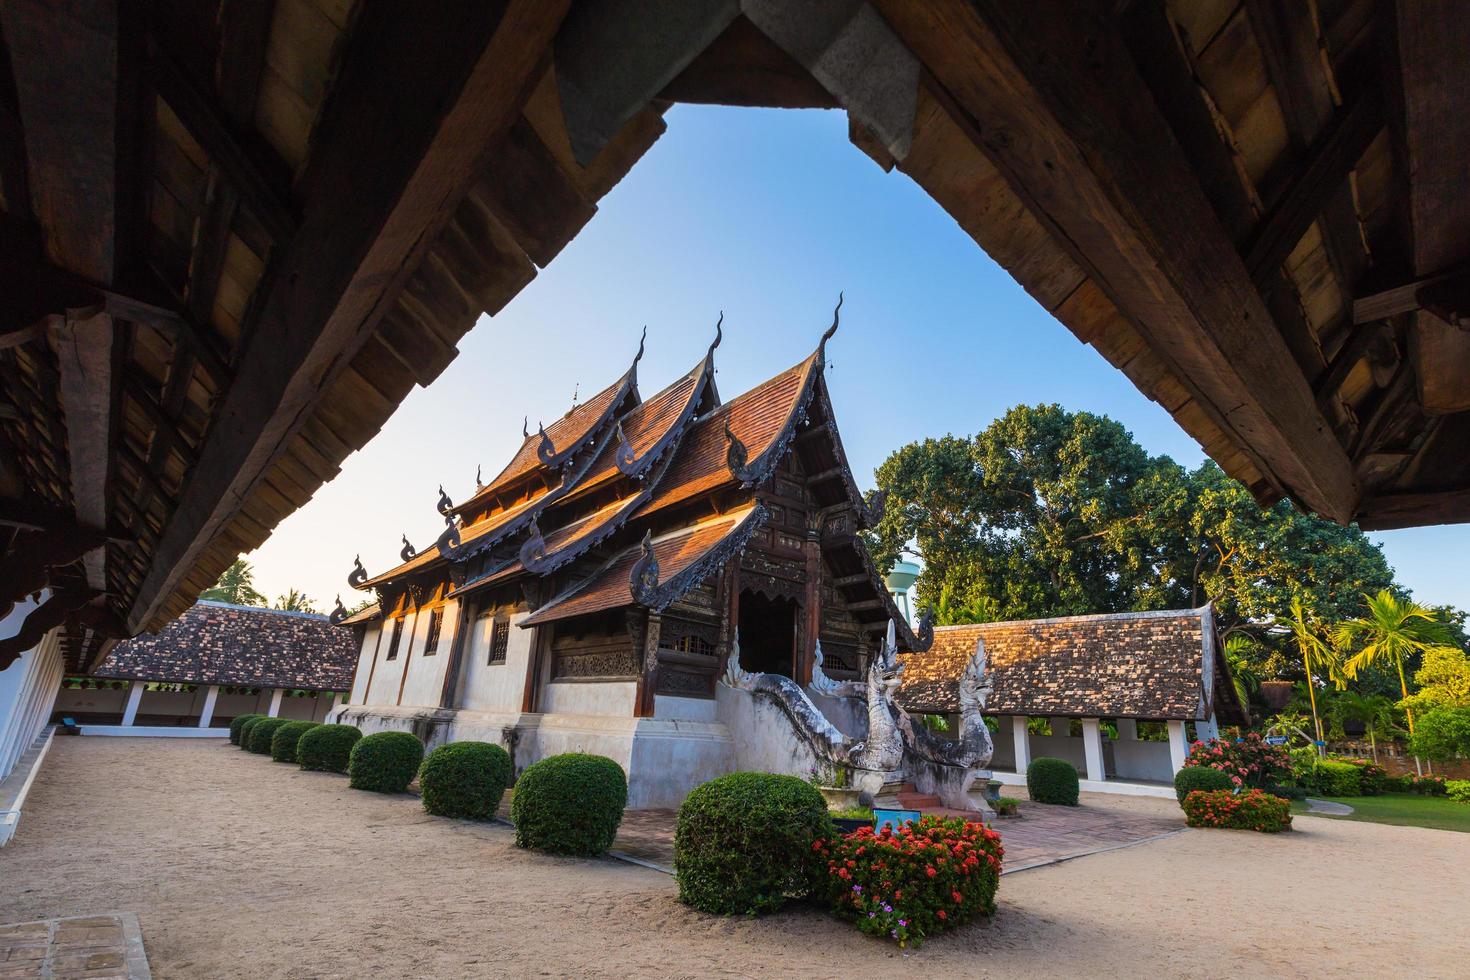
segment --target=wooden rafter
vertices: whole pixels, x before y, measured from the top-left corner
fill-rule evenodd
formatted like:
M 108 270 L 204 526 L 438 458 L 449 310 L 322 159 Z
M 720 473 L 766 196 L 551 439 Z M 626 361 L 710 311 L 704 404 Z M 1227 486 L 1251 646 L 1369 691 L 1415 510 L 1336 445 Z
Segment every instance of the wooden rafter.
M 145 625 L 268 468 L 363 343 L 479 173 L 529 95 L 566 4 L 525 1 L 496 6 L 496 10 L 429 3 L 392 4 L 365 8 L 356 22 L 337 82 L 317 124 L 315 152 L 297 183 L 304 219 L 289 243 L 272 257 L 272 266 L 290 273 L 266 276 L 270 286 L 253 307 L 252 339 L 201 451 L 195 474 L 165 532 L 128 620 L 132 629 Z

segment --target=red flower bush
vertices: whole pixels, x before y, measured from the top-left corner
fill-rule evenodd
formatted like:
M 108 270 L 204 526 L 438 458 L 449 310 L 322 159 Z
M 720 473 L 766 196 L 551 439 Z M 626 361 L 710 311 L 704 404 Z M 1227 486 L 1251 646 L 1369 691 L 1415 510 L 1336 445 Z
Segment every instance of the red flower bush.
M 814 847 L 827 861 L 830 900 L 837 914 L 855 923 L 865 934 L 892 939 L 901 946 L 918 945 L 925 938 L 968 921 L 976 916 L 993 914 L 1003 851 L 999 834 L 979 823 L 953 818 L 928 816 L 895 832 L 890 827 L 877 834 L 868 826 L 841 838 L 815 842 Z
M 1189 793 L 1182 804 L 1189 827 L 1207 827 L 1250 830 L 1269 833 L 1291 829 L 1289 801 L 1254 789 L 1239 794 L 1228 791 L 1207 791 L 1197 790 Z
M 1240 740 L 1232 741 L 1212 739 L 1207 742 L 1195 741 L 1184 764 L 1187 767 L 1201 766 L 1213 768 L 1228 774 L 1237 788 L 1257 788 L 1278 783 L 1291 773 L 1290 758 L 1284 747 L 1269 745 L 1258 733 L 1249 733 Z

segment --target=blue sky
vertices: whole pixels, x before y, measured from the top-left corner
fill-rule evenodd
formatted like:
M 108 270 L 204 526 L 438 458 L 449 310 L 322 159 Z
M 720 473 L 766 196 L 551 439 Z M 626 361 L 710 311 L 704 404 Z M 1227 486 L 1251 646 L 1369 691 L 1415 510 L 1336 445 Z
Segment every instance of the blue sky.
M 717 384 L 729 398 L 810 354 L 829 319 L 839 290 L 845 291 L 841 331 L 830 344 L 828 378 L 851 464 L 861 486 L 871 487 L 873 469 L 899 445 L 928 436 L 975 433 L 1013 404 L 1053 402 L 1108 415 L 1124 424 L 1147 450 L 1196 466 L 1203 453 L 1166 413 L 1041 308 L 907 176 L 884 172 L 848 142 L 844 113 L 677 106 L 666 116 L 670 129 L 602 203 L 592 222 L 504 311 L 481 321 L 461 342 L 459 356 L 429 389 L 415 389 L 377 437 L 252 556 L 258 588 L 272 598 L 294 585 L 328 608 L 359 551 L 370 574 L 396 564 L 401 532 L 423 548 L 443 529 L 433 506 L 440 481 L 456 502 L 472 492 L 477 464 L 493 476 L 519 445 L 522 414 L 549 422 L 569 408 L 578 386 L 583 396 L 606 385 L 627 367 L 646 323 L 649 347 L 640 368 L 641 388 L 648 395 L 692 367 L 709 343 L 719 311 L 726 313 Z M 1470 525 L 1375 534 L 1399 576 L 1422 601 L 1470 606 L 1462 555 L 1470 550 Z

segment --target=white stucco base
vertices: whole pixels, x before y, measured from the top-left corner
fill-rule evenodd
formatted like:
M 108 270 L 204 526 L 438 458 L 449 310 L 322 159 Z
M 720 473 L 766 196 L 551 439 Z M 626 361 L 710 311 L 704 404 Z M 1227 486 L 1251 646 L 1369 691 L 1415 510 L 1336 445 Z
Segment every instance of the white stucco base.
M 184 726 L 133 726 L 111 725 L 82 725 L 77 727 L 82 736 L 134 737 L 205 738 L 229 738 L 230 732 L 229 727 L 215 728 L 203 728 Z

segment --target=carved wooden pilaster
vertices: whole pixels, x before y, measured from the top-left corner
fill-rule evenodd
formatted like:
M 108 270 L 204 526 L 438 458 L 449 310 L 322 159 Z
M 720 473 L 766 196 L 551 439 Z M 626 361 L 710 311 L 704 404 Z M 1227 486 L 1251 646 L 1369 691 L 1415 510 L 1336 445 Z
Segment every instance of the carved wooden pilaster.
M 637 686 L 635 714 L 639 717 L 653 717 L 655 710 L 655 694 L 657 687 L 658 663 L 658 652 L 662 617 L 659 613 L 649 612 L 643 642 L 642 672 Z
M 811 683 L 815 658 L 815 649 L 822 625 L 821 608 L 822 604 L 821 577 L 822 558 L 820 544 L 821 532 L 820 515 L 814 512 L 808 515 L 808 526 L 803 547 L 805 562 L 805 576 L 803 606 L 803 625 L 794 678 L 799 685 L 805 686 Z
M 727 565 L 725 572 L 725 604 L 722 610 L 720 659 L 718 676 L 724 676 L 739 628 L 739 608 L 741 587 L 740 570 L 740 555 L 735 555 Z
M 458 689 L 465 644 L 466 624 L 468 620 L 467 609 L 473 603 L 467 596 L 458 601 L 451 642 L 449 660 L 446 666 L 440 701 L 440 708 L 458 708 Z

